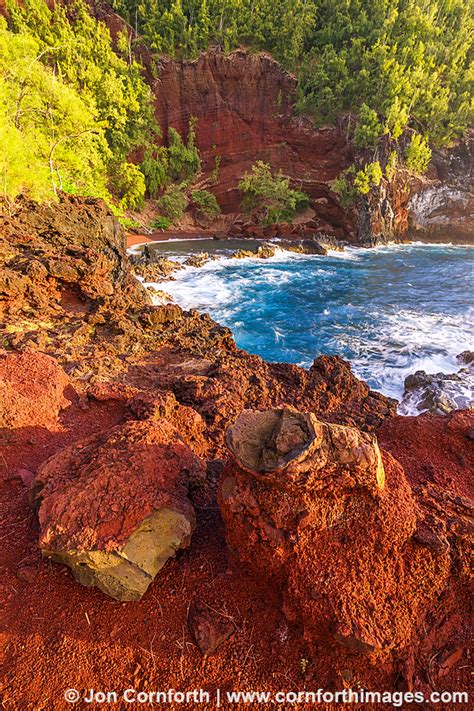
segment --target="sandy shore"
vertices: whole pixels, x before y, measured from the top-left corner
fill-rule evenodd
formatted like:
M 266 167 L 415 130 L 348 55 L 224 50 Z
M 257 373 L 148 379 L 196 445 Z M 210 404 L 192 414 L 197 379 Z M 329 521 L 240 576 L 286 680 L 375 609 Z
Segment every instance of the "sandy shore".
M 172 239 L 188 240 L 205 238 L 212 239 L 216 233 L 213 231 L 188 232 L 173 230 L 160 230 L 148 235 L 128 233 L 126 235 L 126 247 L 127 249 L 135 245 L 149 243 L 149 242 L 166 241 Z

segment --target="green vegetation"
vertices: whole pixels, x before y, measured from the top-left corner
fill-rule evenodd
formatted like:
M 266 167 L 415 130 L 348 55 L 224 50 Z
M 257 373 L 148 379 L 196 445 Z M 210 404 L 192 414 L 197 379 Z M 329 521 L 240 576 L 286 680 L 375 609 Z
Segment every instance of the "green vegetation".
M 151 146 L 147 148 L 140 168 L 145 178 L 149 196 L 154 199 L 161 191 L 173 182 L 187 186 L 195 179 L 201 168 L 201 160 L 195 141 L 195 134 L 196 118 L 191 118 L 189 125 L 187 142 L 185 142 L 177 131 L 171 127 L 168 132 L 168 146 Z
M 383 175 L 389 181 L 403 164 L 411 173 L 425 172 L 431 156 L 430 146 L 447 145 L 472 123 L 474 0 L 139 0 L 112 0 L 113 7 L 127 19 L 155 54 L 164 53 L 180 58 L 192 58 L 212 44 L 229 51 L 241 45 L 268 51 L 297 75 L 297 109 L 312 116 L 318 125 L 339 121 L 364 159 L 340 176 L 333 186 L 347 205 L 379 184 Z M 0 19 L 0 192 L 10 201 L 23 190 L 40 200 L 53 199 L 59 191 L 104 197 L 117 210 L 140 209 L 146 196 L 158 200 L 164 219 L 177 220 L 190 200 L 202 214 L 218 214 L 211 194 L 191 189 L 202 167 L 192 118 L 185 138 L 170 126 L 166 146 L 158 146 L 159 128 L 155 122 L 151 91 L 134 56 L 135 33 L 119 32 L 114 45 L 105 23 L 95 20 L 85 0 L 49 4 L 44 0 L 7 0 L 8 22 Z M 290 188 L 286 176 L 272 174 L 270 167 L 260 162 L 240 183 L 248 209 L 256 209 L 264 222 L 288 219 L 308 198 Z M 221 158 L 217 154 L 209 184 L 217 184 Z M 137 156 L 143 157 L 139 166 L 134 165 Z
M 191 118 L 189 125 L 187 144 L 185 144 L 180 135 L 174 128 L 170 128 L 168 134 L 168 173 L 171 180 L 181 182 L 187 185 L 193 180 L 201 168 L 201 162 L 198 149 L 195 144 L 195 132 L 196 118 Z
M 191 193 L 192 201 L 198 213 L 209 218 L 214 218 L 218 216 L 221 211 L 215 196 L 210 192 L 206 190 L 196 190 Z
M 359 195 L 367 195 L 373 187 L 379 186 L 383 176 L 383 172 L 379 161 L 368 163 L 362 168 L 358 170 L 354 164 L 347 169 L 334 181 L 332 186 L 335 192 L 339 193 L 341 205 L 347 207 L 354 203 Z M 393 159 L 392 155 L 390 159 L 392 163 L 396 159 L 397 153 Z
M 357 171 L 354 177 L 354 187 L 359 194 L 363 195 L 367 195 L 372 187 L 380 185 L 381 180 L 383 176 L 382 170 L 379 162 L 376 161 L 371 163 L 366 164 L 363 169 Z
M 121 167 L 122 171 L 120 176 L 115 176 L 115 193 L 120 199 L 119 205 L 124 210 L 138 210 L 143 207 L 146 187 L 144 175 L 136 165 L 129 163 L 122 163 Z
M 319 123 L 333 122 L 339 114 L 351 113 L 355 119 L 356 139 L 359 147 L 373 144 L 377 137 L 386 132 L 396 141 L 408 125 L 438 144 L 443 144 L 462 132 L 472 118 L 472 38 L 474 31 L 473 0 L 288 0 L 132 0 L 113 0 L 114 7 L 136 27 L 152 50 L 178 57 L 193 57 L 213 43 L 227 51 L 242 45 L 269 51 L 287 67 L 298 72 L 298 104 L 301 111 L 312 114 Z
M 12 200 L 22 191 L 40 200 L 53 199 L 59 191 L 105 198 L 119 215 L 126 210 L 140 210 L 146 195 L 156 199 L 164 190 L 163 201 L 169 219 L 178 219 L 188 202 L 181 189 L 190 184 L 200 171 L 201 161 L 195 142 L 195 119 L 191 119 L 186 143 L 174 128 L 169 128 L 168 146 L 158 147 L 155 142 L 160 130 L 155 123 L 151 92 L 143 77 L 142 67 L 133 59 L 129 36 L 119 34 L 115 48 L 107 27 L 92 17 L 85 0 L 72 0 L 65 6 L 56 3 L 51 10 L 44 0 L 25 0 L 21 4 L 8 0 L 9 22 L 0 18 L 0 139 L 4 148 L 0 157 L 1 190 L 5 198 Z M 130 163 L 129 156 L 135 152 L 143 154 L 141 166 Z
M 339 196 L 342 207 L 346 208 L 353 204 L 356 200 L 358 195 L 353 183 L 356 170 L 354 165 L 352 165 L 344 171 L 333 181 L 332 186 L 333 189 Z
M 316 25 L 311 42 L 312 46 L 303 60 L 299 83 L 299 105 L 301 109 L 312 113 L 319 122 L 333 121 L 337 114 L 352 112 L 361 123 L 366 123 L 367 113 L 364 107 L 370 108 L 380 118 L 381 132 L 389 132 L 395 140 L 407 125 L 426 135 L 437 144 L 445 143 L 464 129 L 472 115 L 471 91 L 472 87 L 472 36 L 474 28 L 472 0 L 353 0 L 317 0 L 318 9 Z
M 157 131 L 154 121 L 150 90 L 142 77 L 141 67 L 134 61 L 126 61 L 114 51 L 110 34 L 104 24 L 96 21 L 83 0 L 72 0 L 66 8 L 57 3 L 51 10 L 44 0 L 25 0 L 20 4 L 8 1 L 9 25 L 2 18 L 0 22 L 0 132 L 5 149 L 1 155 L 2 191 L 6 199 L 14 199 L 18 193 L 25 190 L 38 199 L 53 198 L 59 190 L 85 195 L 101 196 L 109 200 L 114 192 L 122 207 L 138 207 L 143 200 L 144 191 L 143 176 L 128 160 L 130 152 L 150 143 Z
M 157 204 L 160 211 L 166 217 L 173 223 L 179 220 L 183 215 L 187 207 L 189 201 L 183 189 L 184 185 L 177 185 L 173 184 L 168 187 L 162 196 L 158 199 Z
M 277 174 L 273 174 L 270 166 L 259 160 L 252 168 L 252 174 L 246 174 L 239 184 L 239 188 L 244 196 L 242 204 L 243 209 L 247 211 L 256 211 L 260 224 L 272 224 L 291 221 L 297 212 L 307 206 L 309 202 L 308 196 L 303 192 L 290 188 L 290 180 L 280 172 Z
M 314 0 L 140 0 L 112 0 L 112 6 L 134 26 L 144 38 L 149 47 L 155 52 L 164 53 L 176 58 L 193 58 L 211 45 L 220 45 L 226 52 L 244 44 L 260 50 L 268 50 L 280 61 L 290 68 L 296 68 L 314 29 L 317 4 Z
M 172 224 L 170 220 L 166 217 L 161 215 L 159 215 L 150 223 L 150 227 L 156 229 L 168 229 L 171 225 Z
M 136 61 L 122 58 L 114 50 L 109 31 L 105 24 L 96 20 L 91 16 L 89 7 L 84 0 L 71 0 L 65 8 L 57 2 L 51 11 L 44 0 L 24 0 L 21 5 L 14 0 L 8 0 L 7 5 L 11 17 L 10 30 L 14 32 L 24 31 L 34 36 L 45 53 L 41 59 L 84 97 L 94 102 L 97 108 L 97 117 L 104 130 L 114 161 L 126 160 L 130 152 L 146 144 L 156 132 L 157 128 L 154 123 L 150 89 L 142 76 L 142 68 Z
M 140 165 L 140 169 L 145 179 L 149 198 L 156 198 L 162 189 L 169 183 L 168 166 L 168 155 L 166 146 L 148 146 L 144 154 L 144 157 Z
M 431 151 L 425 139 L 418 134 L 414 134 L 406 151 L 406 165 L 409 170 L 415 173 L 419 173 L 421 174 L 425 172 L 431 159 Z
M 88 194 L 107 196 L 105 166 L 110 157 L 110 152 L 102 126 L 98 123 L 98 112 L 94 101 L 86 95 L 80 96 L 73 86 L 66 84 L 38 59 L 43 50 L 40 42 L 25 30 L 15 34 L 7 30 L 5 20 L 0 17 L 0 142 L 2 149 L 0 156 L 1 190 L 4 197 L 11 200 L 25 189 L 36 199 L 43 200 L 53 196 L 61 189 Z

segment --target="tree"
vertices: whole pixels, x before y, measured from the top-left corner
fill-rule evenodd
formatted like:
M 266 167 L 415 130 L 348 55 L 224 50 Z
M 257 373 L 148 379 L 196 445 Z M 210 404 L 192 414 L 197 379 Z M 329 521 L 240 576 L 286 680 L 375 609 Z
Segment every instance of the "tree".
M 431 159 L 431 150 L 429 147 L 425 138 L 419 134 L 415 133 L 412 137 L 410 142 L 406 150 L 406 165 L 409 170 L 415 173 L 421 174 L 425 172 Z
M 297 211 L 307 206 L 309 202 L 308 196 L 304 193 L 291 188 L 289 178 L 281 173 L 273 174 L 269 165 L 260 160 L 253 166 L 251 174 L 245 174 L 239 184 L 239 189 L 244 195 L 242 206 L 245 211 L 257 210 L 259 221 L 263 224 L 272 224 L 291 220 Z
M 97 120 L 97 109 L 91 97 L 82 97 L 41 61 L 45 54 L 54 53 L 55 47 L 44 50 L 38 40 L 25 30 L 15 34 L 8 30 L 4 19 L 0 17 L 0 111 L 4 150 L 2 160 L 3 194 L 12 200 L 22 190 L 28 190 L 34 197 L 45 198 L 56 195 L 59 189 L 107 197 L 105 165 L 110 155 L 103 128 Z

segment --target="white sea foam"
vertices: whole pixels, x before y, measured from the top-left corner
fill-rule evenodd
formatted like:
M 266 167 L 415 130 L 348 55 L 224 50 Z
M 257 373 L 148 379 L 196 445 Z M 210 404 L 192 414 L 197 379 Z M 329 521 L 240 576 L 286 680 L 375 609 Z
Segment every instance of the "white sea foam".
M 355 354 L 351 359 L 355 372 L 366 378 L 370 376 L 377 379 L 383 392 L 398 399 L 402 398 L 404 380 L 410 374 L 421 369 L 429 373 L 455 373 L 459 367 L 456 360 L 457 354 L 472 347 L 470 336 L 474 331 L 474 320 L 471 313 L 463 321 L 457 316 L 433 313 L 423 314 L 416 311 L 402 310 L 396 314 L 389 314 L 378 321 L 376 337 L 366 332 L 340 334 L 335 339 L 335 346 L 338 350 L 348 348 Z

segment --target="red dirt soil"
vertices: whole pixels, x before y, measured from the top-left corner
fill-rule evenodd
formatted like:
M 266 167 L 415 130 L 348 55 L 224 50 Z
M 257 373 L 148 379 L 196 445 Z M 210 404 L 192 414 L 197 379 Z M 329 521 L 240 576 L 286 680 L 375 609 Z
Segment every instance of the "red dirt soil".
M 38 546 L 38 523 L 30 502 L 30 490 L 15 473 L 19 469 L 33 471 L 47 458 L 65 446 L 105 430 L 131 417 L 131 412 L 119 395 L 114 399 L 81 398 L 70 389 L 69 402 L 52 430 L 36 426 L 3 431 L 1 516 L 3 521 L 2 592 L 5 602 L 3 641 L 4 682 L 3 708 L 59 709 L 70 708 L 62 699 L 66 688 L 110 690 L 137 689 L 205 689 L 214 694 L 216 689 L 339 689 L 360 684 L 365 688 L 465 689 L 467 627 L 458 612 L 465 604 L 466 590 L 456 585 L 442 594 L 431 615 L 432 627 L 427 638 L 416 641 L 416 669 L 408 651 L 385 664 L 371 665 L 349 657 L 336 646 L 309 648 L 298 625 L 289 624 L 281 611 L 282 603 L 277 586 L 267 584 L 249 569 L 229 562 L 221 518 L 212 494 L 196 502 L 198 525 L 190 548 L 168 562 L 140 602 L 117 603 L 96 590 L 79 586 L 66 568 L 41 558 Z M 465 434 L 474 421 L 471 413 L 456 413 L 445 418 L 391 418 L 382 429 L 381 440 L 387 448 L 395 448 L 413 484 L 425 483 L 420 474 L 423 465 L 407 466 L 427 454 L 433 465 L 442 454 L 443 469 L 436 482 L 437 486 L 460 483 L 463 494 L 472 457 L 467 447 Z M 208 611 L 216 627 L 224 621 L 232 626 L 232 634 L 211 657 L 203 660 L 187 627 L 187 611 L 194 600 Z M 430 444 L 427 449 L 417 436 L 418 426 Z M 439 651 L 435 659 L 430 657 L 435 639 Z M 453 487 L 452 494 L 462 493 Z

